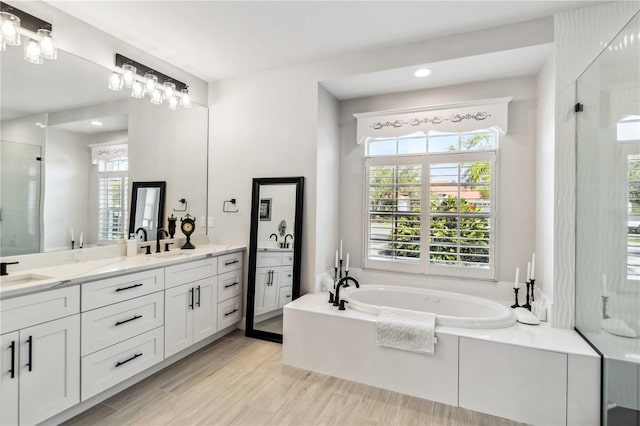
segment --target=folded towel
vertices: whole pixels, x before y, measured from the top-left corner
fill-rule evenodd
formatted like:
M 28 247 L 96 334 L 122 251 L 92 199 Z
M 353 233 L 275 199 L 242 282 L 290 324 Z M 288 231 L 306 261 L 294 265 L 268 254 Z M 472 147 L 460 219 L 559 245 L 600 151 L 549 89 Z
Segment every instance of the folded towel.
M 436 315 L 432 313 L 384 307 L 381 307 L 377 322 L 377 331 L 376 342 L 378 346 L 384 346 L 409 351 L 428 354 L 434 354 L 435 334 L 435 325 Z

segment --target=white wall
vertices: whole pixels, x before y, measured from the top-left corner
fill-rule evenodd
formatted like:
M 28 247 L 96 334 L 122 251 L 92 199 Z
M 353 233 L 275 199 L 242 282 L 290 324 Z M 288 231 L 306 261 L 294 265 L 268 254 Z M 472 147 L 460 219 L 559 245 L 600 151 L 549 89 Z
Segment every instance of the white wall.
M 564 12 L 556 15 L 554 28 L 555 40 L 555 143 L 553 223 L 554 228 L 553 249 L 553 295 L 552 324 L 557 327 L 572 328 L 574 324 L 575 306 L 575 222 L 576 161 L 575 152 L 576 130 L 575 115 L 573 108 L 576 101 L 575 90 L 575 82 L 578 77 L 614 37 L 640 8 L 640 2 L 611 2 L 595 6 Z
M 526 271 L 527 262 L 533 252 L 535 235 L 535 161 L 536 89 L 534 76 L 489 81 L 417 91 L 369 97 L 341 102 L 340 110 L 341 150 L 340 235 L 344 242 L 344 251 L 350 251 L 353 267 L 362 267 L 364 232 L 364 172 L 363 168 L 365 145 L 356 145 L 356 120 L 352 114 L 392 109 L 444 104 L 501 97 L 514 96 L 509 105 L 509 124 L 508 133 L 500 138 L 497 164 L 499 173 L 497 201 L 497 279 L 504 282 L 513 280 L 515 268 Z M 385 284 L 414 284 L 413 277 L 390 274 L 386 277 Z M 423 285 L 429 286 L 433 278 L 423 280 Z M 385 279 L 385 274 L 377 274 L 377 280 Z
M 552 303 L 553 297 L 553 252 L 554 228 L 553 224 L 554 198 L 553 192 L 549 189 L 554 187 L 554 153 L 555 131 L 555 79 L 554 75 L 555 63 L 554 51 L 552 52 L 545 62 L 537 77 L 537 117 L 536 168 L 535 172 L 536 180 L 535 221 L 536 226 L 535 249 L 537 258 L 536 275 L 536 285 Z

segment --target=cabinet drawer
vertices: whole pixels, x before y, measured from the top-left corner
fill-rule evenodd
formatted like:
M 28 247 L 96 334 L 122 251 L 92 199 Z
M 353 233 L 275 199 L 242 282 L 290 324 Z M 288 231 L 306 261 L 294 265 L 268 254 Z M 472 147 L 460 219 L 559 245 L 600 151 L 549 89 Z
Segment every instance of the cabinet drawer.
M 217 288 L 218 295 L 218 301 L 221 302 L 229 299 L 242 293 L 242 270 L 238 270 L 230 272 L 217 276 L 218 290 Z
M 189 262 L 165 268 L 165 282 L 167 288 L 173 287 L 198 280 L 217 275 L 217 258 L 211 258 L 197 261 Z
M 276 267 L 281 265 L 282 259 L 282 254 L 277 252 L 258 252 L 256 256 L 256 267 L 260 268 L 261 267 Z
M 163 325 L 164 321 L 164 292 L 158 292 L 149 295 L 90 311 L 82 313 L 82 356 L 86 355 Z
M 87 356 L 81 358 L 82 373 L 81 388 L 81 399 L 84 401 L 117 384 L 162 361 L 164 357 L 164 328 L 160 327 L 153 330 Z
M 76 286 L 42 292 L 13 298 L 5 299 L 0 302 L 0 321 L 2 334 L 74 314 L 80 313 L 80 287 Z
M 286 286 L 284 287 L 280 287 L 279 292 L 279 303 L 278 307 L 281 308 L 288 303 L 292 301 L 292 286 Z
M 217 330 L 219 331 L 240 321 L 242 316 L 241 307 L 241 296 L 237 296 L 233 298 L 218 304 L 218 323 Z
M 294 257 L 293 252 L 287 252 L 282 254 L 282 266 L 292 266 Z
M 218 257 L 218 273 L 220 274 L 235 270 L 242 270 L 243 262 L 243 258 L 244 252 L 240 251 L 224 255 Z
M 292 286 L 293 280 L 293 268 L 291 267 L 283 267 L 281 270 L 279 285 L 282 287 L 283 286 Z
M 86 283 L 82 285 L 82 311 L 86 311 L 130 299 L 159 291 L 164 289 L 164 269 L 161 268 L 153 270 L 147 271 Z

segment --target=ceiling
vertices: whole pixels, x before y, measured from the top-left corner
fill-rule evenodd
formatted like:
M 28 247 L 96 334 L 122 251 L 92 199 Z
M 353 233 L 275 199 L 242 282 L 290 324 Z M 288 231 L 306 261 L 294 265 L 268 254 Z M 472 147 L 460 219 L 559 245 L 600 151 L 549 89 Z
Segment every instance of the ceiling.
M 208 82 L 278 68 L 297 65 L 305 63 L 459 33 L 467 32 L 549 16 L 557 12 L 582 7 L 601 2 L 583 1 L 218 1 L 73 1 L 47 0 L 50 4 L 106 32 L 183 69 Z

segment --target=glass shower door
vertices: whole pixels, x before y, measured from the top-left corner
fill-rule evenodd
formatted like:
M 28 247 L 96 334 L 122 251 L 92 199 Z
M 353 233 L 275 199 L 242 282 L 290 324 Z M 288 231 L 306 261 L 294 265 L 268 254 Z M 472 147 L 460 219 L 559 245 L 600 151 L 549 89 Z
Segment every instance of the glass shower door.
M 602 419 L 604 425 L 640 425 L 640 150 L 640 16 L 636 15 L 577 80 L 577 99 L 583 110 L 577 114 L 576 291 L 576 328 L 603 354 Z

